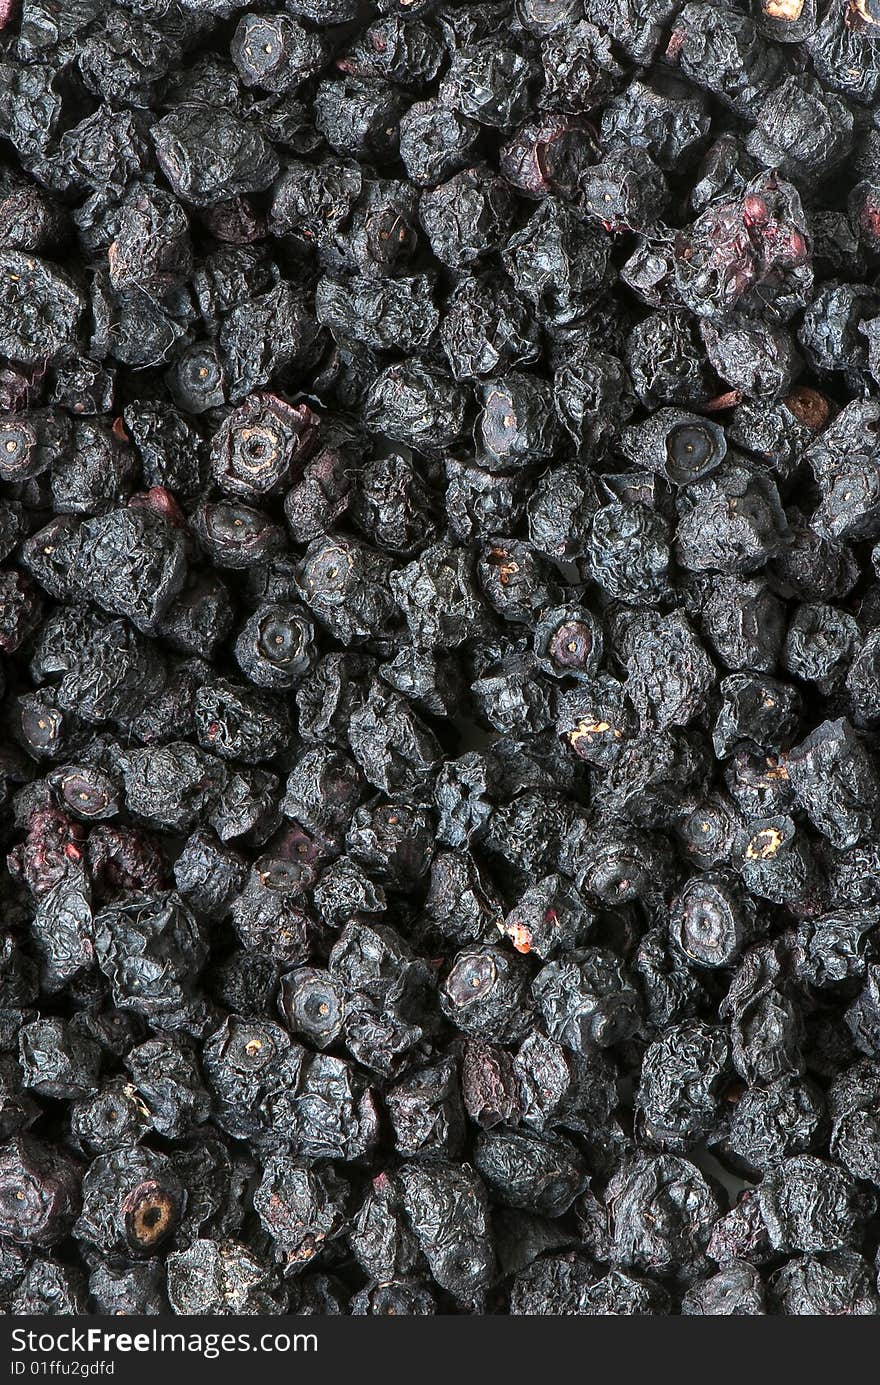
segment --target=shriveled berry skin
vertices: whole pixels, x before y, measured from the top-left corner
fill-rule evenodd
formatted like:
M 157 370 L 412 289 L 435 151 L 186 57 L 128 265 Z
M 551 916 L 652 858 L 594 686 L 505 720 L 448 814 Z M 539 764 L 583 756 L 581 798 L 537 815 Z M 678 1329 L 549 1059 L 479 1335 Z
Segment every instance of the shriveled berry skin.
M 246 192 L 261 190 L 270 185 L 278 172 L 278 160 L 271 147 L 255 129 L 229 111 L 206 106 L 189 111 L 179 110 L 166 116 L 153 132 L 157 160 L 173 189 L 183 200 L 198 206 L 211 205 Z M 230 151 L 225 160 L 215 158 L 211 151 L 222 138 Z
M 156 1038 L 133 1047 L 126 1056 L 125 1062 L 140 1098 L 147 1108 L 151 1125 L 159 1134 L 172 1138 L 181 1138 L 208 1118 L 210 1103 L 203 1081 L 195 1048 Z
M 464 1303 L 478 1296 L 489 1284 L 493 1270 L 493 1254 L 488 1230 L 486 1191 L 481 1181 L 470 1165 L 426 1164 L 411 1163 L 401 1172 L 401 1182 L 404 1213 L 438 1284 Z
M 719 1213 L 719 1193 L 690 1161 L 679 1156 L 641 1154 L 616 1174 L 609 1189 L 615 1259 L 638 1272 L 654 1273 L 664 1277 L 674 1274 L 689 1280 L 708 1269 L 710 1263 L 706 1253 L 712 1226 Z M 657 1228 L 656 1218 L 661 1206 L 664 1210 L 664 1233 Z
M 313 626 L 306 612 L 297 603 L 265 603 L 251 615 L 236 640 L 235 651 L 237 662 L 248 679 L 259 686 L 274 689 L 292 688 L 309 669 L 315 654 Z
M 294 408 L 276 396 L 255 394 L 227 417 L 212 440 L 211 465 L 215 479 L 225 493 L 245 499 L 254 499 L 280 491 L 291 477 L 293 469 L 305 458 L 313 445 L 317 429 L 317 418 L 305 404 Z
M 254 1204 L 265 1230 L 273 1241 L 276 1255 L 286 1274 L 298 1273 L 326 1250 L 334 1238 L 340 1235 L 346 1224 L 347 1184 L 333 1173 L 332 1167 L 307 1166 L 283 1157 L 275 1156 L 266 1162 L 261 1183 L 255 1194 Z
M 89 1276 L 89 1291 L 98 1311 L 109 1316 L 135 1313 L 154 1315 L 168 1314 L 169 1309 L 165 1288 L 164 1267 L 152 1262 L 130 1263 L 123 1261 L 119 1266 L 114 1262 L 99 1263 Z
M 682 1313 L 686 1315 L 736 1316 L 764 1315 L 766 1311 L 763 1283 L 757 1270 L 747 1262 L 734 1260 L 714 1274 L 699 1282 L 690 1289 L 682 1302 Z
M 465 1033 L 507 1042 L 523 1036 L 528 1026 L 530 1016 L 527 998 L 529 975 L 526 965 L 499 948 L 484 947 L 464 950 L 456 956 L 440 997 L 444 1011 Z
M 880 1311 L 875 1271 L 880 1157 L 880 0 L 264 0 L 0 2 L 0 849 L 0 1312 L 23 1315 L 398 1316 L 864 1316 Z
M 274 1267 L 265 1259 L 240 1242 L 199 1238 L 185 1250 L 173 1252 L 168 1259 L 168 1298 L 173 1312 L 185 1316 L 202 1313 L 240 1316 L 244 1315 L 277 1314 L 283 1311 L 283 1297 Z
M 489 1132 L 481 1137 L 476 1147 L 475 1166 L 500 1203 L 556 1217 L 566 1210 L 582 1188 L 585 1175 L 585 1167 L 575 1147 L 562 1137 L 546 1140 L 527 1133 Z
M 674 901 L 670 913 L 670 934 L 676 945 L 693 964 L 709 967 L 729 966 L 736 961 L 754 925 L 754 905 L 733 876 L 722 872 L 707 872 L 701 876 L 694 874 Z
M 824 723 L 789 756 L 790 772 L 796 798 L 818 829 L 836 846 L 842 848 L 854 846 L 872 832 L 876 814 L 880 784 L 874 762 L 845 721 Z M 823 788 L 820 794 L 817 786 L 821 778 Z
M 85 1274 L 80 1269 L 67 1266 L 53 1258 L 35 1260 L 18 1283 L 10 1302 L 10 1311 L 18 1315 L 53 1316 L 81 1315 L 87 1311 L 87 1288 Z
M 764 1088 L 748 1088 L 736 1105 L 724 1143 L 725 1155 L 735 1164 L 739 1162 L 747 1169 L 764 1170 L 777 1164 L 787 1156 L 808 1152 L 819 1144 L 823 1133 L 824 1105 L 821 1092 L 809 1082 L 786 1076 Z
M 865 1213 L 865 1205 L 853 1180 L 840 1169 L 812 1156 L 802 1155 L 786 1161 L 762 1182 L 760 1197 L 761 1210 L 774 1249 L 784 1247 L 809 1253 L 828 1250 L 838 1243 L 842 1230 L 844 1237 Z
M 532 989 L 543 1021 L 551 1037 L 576 1052 L 588 1053 L 592 1046 L 605 1047 L 631 1036 L 638 1026 L 639 1000 L 616 959 L 603 948 L 583 949 L 562 961 L 546 963 L 535 979 Z
M 690 1024 L 672 1025 L 650 1045 L 643 1060 L 640 1085 L 636 1101 L 638 1115 L 647 1141 L 662 1148 L 686 1150 L 719 1125 L 721 1118 L 721 1095 L 729 1067 L 729 1049 L 724 1031 L 694 1021 Z
M 99 1045 L 85 1034 L 79 1034 L 62 1020 L 42 1019 L 23 1025 L 19 1034 L 19 1057 L 24 1085 L 45 1097 L 72 1101 L 97 1091 L 101 1057 Z
M 172 892 L 164 896 L 134 895 L 123 905 L 106 909 L 96 920 L 95 946 L 99 964 L 110 982 L 118 1003 L 148 1017 L 164 1017 L 172 1023 L 198 1011 L 199 1000 L 190 999 L 194 982 L 204 963 L 207 947 L 203 932 L 189 909 L 177 895 Z
M 113 1083 L 107 1081 L 101 1091 L 76 1103 L 71 1109 L 71 1135 L 79 1147 L 94 1155 L 137 1144 L 150 1128 L 149 1115 L 135 1088 L 120 1079 Z
M 52 1246 L 67 1236 L 80 1209 L 83 1168 L 72 1156 L 28 1136 L 16 1136 L 4 1145 L 0 1157 L 0 1202 L 3 1236 L 16 1243 L 28 1246 Z
M 93 1162 L 84 1181 L 83 1209 L 77 1224 L 78 1232 L 85 1240 L 106 1253 L 122 1252 L 135 1257 L 155 1255 L 174 1234 L 184 1211 L 186 1200 L 185 1192 L 174 1173 L 172 1161 L 163 1156 L 144 1149 L 133 1149 L 100 1156 Z

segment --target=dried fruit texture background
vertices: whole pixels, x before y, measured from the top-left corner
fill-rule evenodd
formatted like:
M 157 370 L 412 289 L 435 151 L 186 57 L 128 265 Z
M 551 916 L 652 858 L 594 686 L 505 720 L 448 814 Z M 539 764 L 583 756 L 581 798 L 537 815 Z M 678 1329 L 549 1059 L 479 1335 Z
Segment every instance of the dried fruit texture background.
M 875 1314 L 880 1172 L 880 104 L 878 0 L 283 0 L 0 0 L 0 797 L 4 855 L 0 944 L 0 1308 L 13 1313 Z

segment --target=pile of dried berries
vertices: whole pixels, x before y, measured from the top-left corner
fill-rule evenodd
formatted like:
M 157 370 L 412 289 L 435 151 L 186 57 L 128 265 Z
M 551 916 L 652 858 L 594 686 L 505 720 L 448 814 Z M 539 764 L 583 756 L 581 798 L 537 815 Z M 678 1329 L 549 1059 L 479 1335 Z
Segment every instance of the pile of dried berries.
M 5 857 L 0 945 L 0 1308 L 13 1313 L 878 1314 L 880 1145 L 880 8 L 871 0 L 275 0 L 9 0 L 0 5 L 0 641 L 4 690 L 0 780 Z

